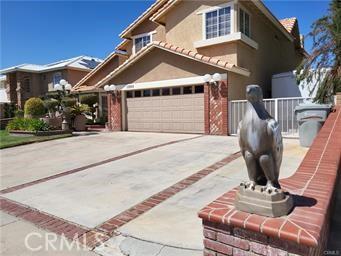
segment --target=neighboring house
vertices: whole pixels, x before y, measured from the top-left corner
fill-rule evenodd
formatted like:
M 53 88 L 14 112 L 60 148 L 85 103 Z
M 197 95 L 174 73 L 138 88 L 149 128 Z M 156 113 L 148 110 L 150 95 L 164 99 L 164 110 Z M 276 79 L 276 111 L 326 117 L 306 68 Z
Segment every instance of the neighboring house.
M 53 90 L 54 84 L 58 83 L 61 79 L 65 79 L 73 86 L 78 82 L 101 62 L 103 61 L 100 59 L 87 56 L 81 56 L 69 59 L 60 61 L 45 65 L 24 64 L 0 70 L 0 74 L 6 75 L 5 88 L 10 102 L 17 104 L 19 108 L 23 108 L 25 102 L 28 98 L 33 97 L 43 96 L 49 91 Z
M 296 68 L 306 54 L 301 43 L 297 19 L 292 18 L 279 21 L 266 7 L 261 1 L 204 1 L 158 0 L 119 35 L 124 40 L 116 47 L 117 51 L 111 54 L 95 69 L 86 76 L 74 87 L 75 92 L 98 91 L 106 85 L 116 84 L 117 92 L 108 94 L 108 125 L 113 130 L 179 132 L 215 134 L 227 135 L 228 131 L 227 117 L 228 100 L 245 99 L 245 87 L 249 84 L 258 84 L 262 86 L 265 98 L 271 96 L 271 79 L 273 74 L 290 71 Z M 209 74 L 220 81 L 216 83 L 205 81 L 205 74 Z

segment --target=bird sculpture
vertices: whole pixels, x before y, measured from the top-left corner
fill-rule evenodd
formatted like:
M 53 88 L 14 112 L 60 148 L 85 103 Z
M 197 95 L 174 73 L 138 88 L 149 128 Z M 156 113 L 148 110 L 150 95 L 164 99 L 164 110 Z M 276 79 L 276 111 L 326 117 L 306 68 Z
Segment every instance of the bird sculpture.
M 238 132 L 240 148 L 248 170 L 249 181 L 242 184 L 247 189 L 255 190 L 256 185 L 261 186 L 260 191 L 269 193 L 278 192 L 281 187 L 278 181 L 280 167 L 282 159 L 283 147 L 281 132 L 278 122 L 268 113 L 264 106 L 262 90 L 258 85 L 249 85 L 246 89 L 247 107 L 244 118 L 239 124 Z

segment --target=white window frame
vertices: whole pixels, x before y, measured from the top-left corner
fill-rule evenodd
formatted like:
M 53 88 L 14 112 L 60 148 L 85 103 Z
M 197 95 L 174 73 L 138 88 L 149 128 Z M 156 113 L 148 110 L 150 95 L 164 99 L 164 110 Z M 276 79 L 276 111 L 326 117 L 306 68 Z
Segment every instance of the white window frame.
M 231 1 L 231 2 L 217 6 L 212 7 L 201 11 L 196 14 L 202 14 L 202 36 L 203 40 L 210 40 L 206 38 L 206 14 L 210 12 L 217 11 L 220 9 L 228 7 L 230 7 L 230 34 L 232 34 L 235 32 L 234 29 L 235 20 L 234 9 L 234 1 Z M 218 35 L 216 38 L 223 37 Z M 218 24 L 219 22 L 219 14 L 218 17 Z M 209 39 L 214 39 L 212 38 L 211 38 Z M 219 28 L 218 31 L 219 33 Z
M 238 28 L 239 32 L 240 32 L 245 36 L 251 38 L 252 36 L 252 31 L 251 29 L 252 25 L 251 27 L 252 21 L 251 23 L 252 19 L 252 16 L 250 12 L 246 10 L 243 6 L 239 6 L 238 11 Z M 249 35 L 247 35 L 241 31 L 240 17 L 241 13 L 240 15 L 240 10 L 241 10 L 247 14 L 249 15 Z
M 135 47 L 135 39 L 142 38 L 140 37 L 150 36 L 150 43 L 154 42 L 153 41 L 153 34 L 157 33 L 155 32 L 157 31 L 151 31 L 153 32 L 149 32 L 141 34 L 136 35 L 131 37 L 133 41 L 133 46 L 132 50 L 133 54 L 136 54 Z

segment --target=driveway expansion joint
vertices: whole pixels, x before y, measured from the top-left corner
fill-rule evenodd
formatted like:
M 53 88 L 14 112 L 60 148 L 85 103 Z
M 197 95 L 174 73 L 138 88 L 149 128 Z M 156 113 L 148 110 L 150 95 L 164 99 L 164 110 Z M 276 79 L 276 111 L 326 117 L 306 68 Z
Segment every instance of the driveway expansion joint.
M 112 162 L 135 155 L 146 152 L 151 150 L 170 145 L 182 142 L 196 139 L 205 136 L 203 135 L 199 135 L 199 136 L 177 140 L 175 140 L 160 144 L 151 146 L 124 154 L 107 159 L 94 163 L 62 172 L 46 177 L 29 182 L 18 185 L 0 190 L 0 195 L 12 192 L 44 182 L 62 177 L 68 175 L 86 170 L 95 167 Z
M 179 192 L 187 188 L 195 183 L 241 156 L 240 150 L 195 173 L 165 189 L 155 194 L 125 211 L 108 220 L 92 229 L 80 225 L 60 218 L 6 198 L 0 197 L 0 210 L 1 210 L 11 215 L 32 223 L 39 228 L 53 232 L 60 235 L 64 235 L 68 239 L 72 240 L 76 239 L 91 250 L 108 240 L 113 236 L 119 235 L 117 229 L 163 202 Z M 184 141 L 197 138 L 202 136 L 181 140 Z M 169 142 L 173 144 L 181 141 Z M 161 144 L 153 148 L 156 148 L 165 144 Z
M 184 179 L 161 191 L 153 195 L 141 202 L 124 211 L 112 218 L 97 226 L 96 229 L 104 231 L 111 234 L 120 227 L 143 214 L 171 197 L 181 191 L 187 188 L 198 181 L 217 170 L 226 165 L 232 161 L 240 157 L 241 155 L 240 150 L 207 167 L 191 175 Z

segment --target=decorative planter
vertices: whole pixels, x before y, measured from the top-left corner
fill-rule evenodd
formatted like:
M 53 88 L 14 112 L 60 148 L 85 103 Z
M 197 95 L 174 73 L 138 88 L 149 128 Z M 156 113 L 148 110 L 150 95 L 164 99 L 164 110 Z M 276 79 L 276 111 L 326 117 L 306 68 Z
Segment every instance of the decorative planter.
M 73 132 L 69 131 L 58 130 L 42 131 L 25 131 L 15 130 L 11 130 L 8 132 L 12 135 L 17 136 L 46 136 L 57 135 L 66 134 L 70 134 Z
M 77 115 L 74 119 L 74 129 L 77 131 L 85 131 L 86 129 L 86 120 L 87 120 L 85 116 L 83 115 Z
M 62 123 L 62 118 L 60 117 L 55 117 L 53 118 L 47 117 L 43 118 L 40 119 L 42 120 L 49 125 L 50 128 L 58 130 L 59 129 L 61 129 Z

